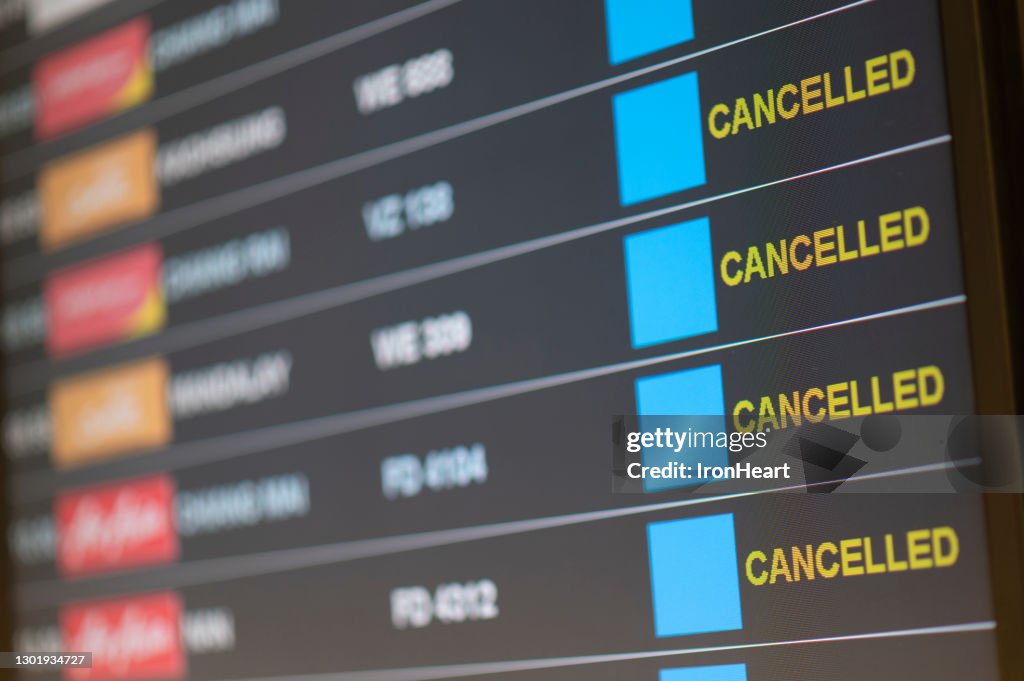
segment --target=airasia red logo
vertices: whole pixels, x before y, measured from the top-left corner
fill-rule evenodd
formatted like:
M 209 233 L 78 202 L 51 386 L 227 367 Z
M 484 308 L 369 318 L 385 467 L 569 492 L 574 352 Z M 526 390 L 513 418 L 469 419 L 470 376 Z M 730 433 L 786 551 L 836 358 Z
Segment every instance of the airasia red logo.
M 121 679 L 148 680 L 169 680 L 182 678 L 187 670 L 181 632 L 182 604 L 177 594 L 170 592 L 107 601 L 75 604 L 65 607 L 61 613 L 61 630 L 64 648 L 70 651 L 90 651 L 93 655 L 91 668 L 65 668 L 65 678 L 69 681 L 108 681 Z
M 162 475 L 132 481 L 61 494 L 54 503 L 57 534 L 57 565 L 62 574 L 71 577 L 169 562 L 178 559 L 179 547 L 175 519 L 175 489 L 173 480 L 169 476 Z

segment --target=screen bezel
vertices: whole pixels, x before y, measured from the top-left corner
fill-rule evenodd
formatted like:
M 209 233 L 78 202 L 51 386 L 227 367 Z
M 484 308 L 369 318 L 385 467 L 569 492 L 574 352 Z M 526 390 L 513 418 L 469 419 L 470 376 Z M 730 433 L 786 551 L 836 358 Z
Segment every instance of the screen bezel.
M 1024 136 L 1005 116 L 1022 110 L 1023 95 L 1021 37 L 1024 32 L 1024 0 L 1018 3 L 982 0 L 940 0 L 959 223 L 975 403 L 978 414 L 1020 414 L 1019 399 L 1023 383 L 1015 355 L 1021 335 L 1019 318 L 1009 312 L 1020 307 L 1019 247 L 1022 237 L 1013 231 L 1023 198 L 1017 196 L 1019 170 L 1014 167 Z M 985 500 L 992 596 L 1001 676 L 1006 679 L 1024 678 L 1024 578 L 1024 504 L 1019 494 L 989 494 Z M 0 647 L 13 650 L 14 614 L 12 564 L 7 541 L 0 542 Z M 0 483 L 6 491 L 9 482 L 7 457 L 0 457 Z M 0 505 L 0 524 L 7 529 L 11 510 L 5 502 Z M 8 365 L 0 361 L 0 377 Z
M 1002 117 L 1008 107 L 1020 108 L 1020 33 L 1007 28 L 1022 25 L 1009 3 L 989 3 L 982 0 L 941 0 L 941 13 L 960 231 L 960 236 L 976 413 L 996 415 L 1019 413 L 1020 376 L 1013 352 L 1019 338 L 1018 320 L 1009 313 L 1018 297 L 1018 269 L 1014 263 L 1016 237 L 1012 231 L 1015 196 L 1014 151 L 1018 137 Z M 1024 659 L 1019 642 L 1024 641 L 1024 604 L 1022 544 L 1024 508 L 1019 494 L 986 494 L 985 504 L 992 598 L 1000 671 L 1003 679 L 1024 679 Z

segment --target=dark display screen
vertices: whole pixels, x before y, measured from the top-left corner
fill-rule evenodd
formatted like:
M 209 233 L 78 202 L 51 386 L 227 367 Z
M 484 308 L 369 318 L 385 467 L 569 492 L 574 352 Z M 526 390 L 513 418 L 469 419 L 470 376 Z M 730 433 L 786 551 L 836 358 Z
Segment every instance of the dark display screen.
M 998 679 L 985 507 L 976 495 L 856 493 L 858 464 L 800 467 L 807 489 L 783 480 L 755 493 L 717 494 L 713 483 L 661 480 L 632 495 L 612 491 L 615 415 L 704 415 L 725 432 L 774 432 L 802 422 L 828 424 L 868 457 L 850 418 L 898 414 L 970 414 L 974 405 L 943 35 L 937 0 L 364 0 L 7 0 L 0 3 L 0 254 L 12 649 L 21 653 L 92 652 L 91 668 L 22 670 L 19 678 L 74 681 L 370 681 L 436 679 L 724 681 Z M 945 474 L 935 468 L 906 470 L 888 479 Z

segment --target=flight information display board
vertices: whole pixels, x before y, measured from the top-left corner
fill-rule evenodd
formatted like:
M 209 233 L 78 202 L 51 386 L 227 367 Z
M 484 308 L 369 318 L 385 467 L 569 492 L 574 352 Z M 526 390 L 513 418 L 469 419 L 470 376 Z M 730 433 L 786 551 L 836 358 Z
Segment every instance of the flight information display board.
M 9 0 L 0 3 L 0 274 L 14 651 L 93 653 L 91 668 L 23 672 L 23 678 L 299 681 L 470 678 L 698 681 L 999 678 L 984 505 L 969 495 L 715 493 L 670 483 L 644 494 L 613 494 L 610 432 L 615 414 L 715 414 L 730 432 L 893 413 L 968 414 L 974 403 L 942 28 L 937 0 L 133 0 Z

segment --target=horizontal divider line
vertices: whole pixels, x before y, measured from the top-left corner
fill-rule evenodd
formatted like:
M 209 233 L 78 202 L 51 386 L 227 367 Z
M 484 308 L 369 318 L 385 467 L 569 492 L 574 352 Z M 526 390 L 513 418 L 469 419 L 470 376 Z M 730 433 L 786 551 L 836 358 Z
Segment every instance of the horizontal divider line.
M 528 671 L 637 660 L 678 657 L 689 655 L 717 653 L 801 645 L 821 644 L 903 637 L 985 632 L 995 630 L 997 622 L 989 620 L 958 624 L 791 640 L 639 652 L 482 663 L 472 663 L 425 667 L 264 677 L 252 677 L 245 679 L 226 679 L 222 681 L 431 681 L 469 676 Z
M 132 109 L 75 131 L 58 139 L 22 148 L 4 156 L 1 174 L 6 182 L 31 173 L 46 160 L 37 158 L 58 142 L 65 144 L 79 134 L 88 131 L 94 136 L 98 129 L 128 124 L 129 127 L 150 125 L 256 83 L 406 24 L 457 3 L 462 0 L 427 0 L 427 1 L 344 30 L 236 70 L 144 103 Z
M 50 497 L 57 487 L 86 484 L 110 470 L 116 470 L 121 477 L 157 471 L 168 472 L 229 459 L 442 412 L 682 359 L 701 356 L 748 345 L 881 319 L 963 304 L 967 296 L 957 295 L 923 303 L 815 326 L 701 348 L 480 388 L 314 418 L 176 444 L 141 456 L 117 459 L 111 462 L 69 472 L 43 471 L 10 475 L 11 502 L 16 505 Z
M 64 361 L 42 360 L 8 367 L 5 382 L 8 396 L 21 396 L 42 389 L 52 378 L 49 369 L 53 366 L 73 366 L 67 373 L 76 373 L 99 367 L 106 363 L 184 350 L 367 299 L 595 235 L 764 189 L 951 142 L 951 135 L 943 135 L 882 152 L 780 179 L 688 202 L 483 251 L 398 272 L 383 275 L 244 309 L 174 327 L 154 336 L 110 347 Z
M 162 213 L 146 221 L 127 227 L 135 238 L 133 243 L 165 237 L 234 213 L 412 154 L 620 83 L 682 63 L 692 59 L 870 3 L 877 0 L 858 0 L 850 4 L 661 63 L 492 113 L 334 160 Z M 32 270 L 40 268 L 34 264 L 49 259 L 51 254 L 31 253 L 4 262 L 3 289 L 9 289 L 36 279 Z M 57 252 L 55 256 L 76 252 L 110 240 L 123 232 L 118 231 L 97 236 L 90 240 Z
M 792 493 L 815 487 L 826 487 L 837 482 L 854 484 L 862 482 L 951 470 L 980 465 L 982 460 L 975 458 L 855 475 L 845 480 L 828 480 L 766 489 L 696 497 L 682 500 L 497 523 L 340 542 L 335 543 L 200 560 L 155 567 L 145 571 L 79 578 L 71 584 L 93 589 L 93 595 L 75 595 L 74 600 L 96 599 L 96 585 L 102 592 L 104 584 L 113 584 L 117 592 L 138 591 L 185 587 L 331 565 L 569 526 L 770 494 Z M 59 580 L 41 580 L 14 584 L 16 610 L 23 612 L 55 607 L 64 600 L 61 590 L 70 584 Z
M 27 39 L 9 48 L 0 50 L 0 74 L 4 74 L 25 66 L 30 62 L 45 56 L 39 46 L 42 41 L 49 40 L 54 35 L 70 26 L 73 22 L 62 25 L 37 36 L 31 36 Z M 91 10 L 74 20 L 92 20 L 94 16 L 102 16 L 106 15 L 107 19 L 113 18 L 114 22 L 122 21 L 142 12 L 150 11 L 167 0 L 132 0 L 132 3 L 119 3 Z M 20 0 L 25 6 L 37 0 Z M 27 8 L 24 15 L 27 27 Z

